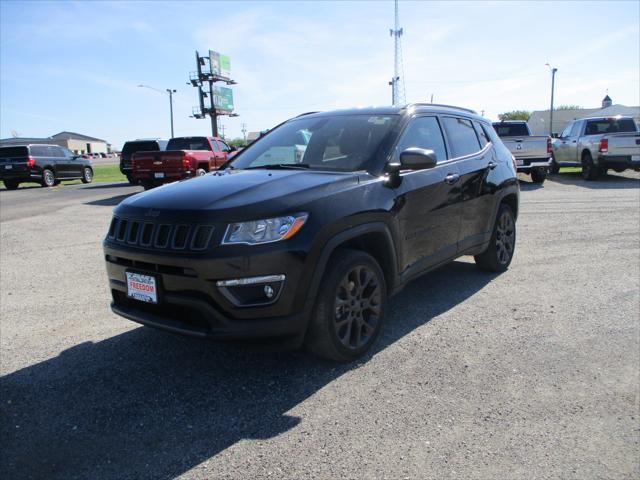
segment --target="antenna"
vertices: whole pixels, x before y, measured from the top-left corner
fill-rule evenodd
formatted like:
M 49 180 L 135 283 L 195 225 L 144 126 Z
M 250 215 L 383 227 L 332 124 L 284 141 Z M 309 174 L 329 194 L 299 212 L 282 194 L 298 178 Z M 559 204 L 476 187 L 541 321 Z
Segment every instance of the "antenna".
M 394 45 L 395 49 L 394 56 L 394 74 L 392 79 L 389 83 L 392 87 L 392 105 L 403 105 L 406 103 L 406 99 L 404 83 L 404 71 L 402 53 L 401 38 L 403 34 L 403 29 L 399 27 L 399 21 L 398 0 L 395 0 L 395 28 L 390 30 L 390 34 L 394 39 Z

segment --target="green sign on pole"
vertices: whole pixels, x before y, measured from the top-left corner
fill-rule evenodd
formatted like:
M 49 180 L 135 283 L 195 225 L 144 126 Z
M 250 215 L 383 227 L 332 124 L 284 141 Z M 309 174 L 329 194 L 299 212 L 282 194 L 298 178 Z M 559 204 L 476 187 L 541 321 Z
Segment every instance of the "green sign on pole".
M 226 55 L 223 55 L 217 52 L 210 50 L 209 54 L 211 69 L 211 73 L 217 76 L 229 79 L 231 78 L 231 64 L 230 57 Z
M 215 109 L 220 112 L 228 113 L 233 111 L 234 107 L 233 100 L 233 92 L 230 88 L 222 87 L 213 87 L 213 98 Z

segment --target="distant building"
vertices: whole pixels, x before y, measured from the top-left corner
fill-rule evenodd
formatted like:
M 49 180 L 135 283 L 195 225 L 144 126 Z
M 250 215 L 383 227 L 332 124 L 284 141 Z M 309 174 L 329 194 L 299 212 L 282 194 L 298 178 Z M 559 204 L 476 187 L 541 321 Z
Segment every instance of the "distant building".
M 640 123 L 640 106 L 634 106 L 630 107 L 622 105 L 613 105 L 610 97 L 607 94 L 601 102 L 602 108 L 594 108 L 559 110 L 554 109 L 553 116 L 553 133 L 561 133 L 569 122 L 578 119 L 588 117 L 613 116 L 619 115 L 633 117 L 637 123 Z M 531 130 L 534 135 L 549 135 L 549 110 L 543 111 L 533 111 L 529 119 L 528 123 Z
M 15 138 L 0 139 L 0 145 L 31 144 L 53 144 L 68 148 L 76 154 L 93 153 L 111 153 L 111 145 L 104 140 L 73 132 L 64 131 L 46 138 L 15 137 Z

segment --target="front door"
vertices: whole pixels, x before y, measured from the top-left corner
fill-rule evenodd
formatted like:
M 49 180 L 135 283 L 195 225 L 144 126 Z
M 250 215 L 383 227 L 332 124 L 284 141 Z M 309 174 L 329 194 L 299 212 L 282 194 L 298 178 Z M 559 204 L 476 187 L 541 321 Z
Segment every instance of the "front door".
M 439 120 L 434 116 L 414 117 L 405 129 L 396 147 L 395 156 L 397 162 L 401 152 L 408 148 L 415 147 L 434 150 L 439 162 L 434 168 L 425 170 L 400 172 L 401 183 L 396 190 L 397 219 L 398 223 L 399 238 L 402 243 L 401 271 L 410 275 L 455 255 L 460 221 L 460 195 L 458 187 L 459 173 L 457 165 L 453 162 L 449 161 Z

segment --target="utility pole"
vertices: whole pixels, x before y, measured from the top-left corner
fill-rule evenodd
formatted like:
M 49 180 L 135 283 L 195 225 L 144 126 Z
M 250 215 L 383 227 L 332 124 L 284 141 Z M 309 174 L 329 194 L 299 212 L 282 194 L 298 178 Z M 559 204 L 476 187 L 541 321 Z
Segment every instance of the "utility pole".
M 398 105 L 406 103 L 406 100 L 404 84 L 404 76 L 402 56 L 401 38 L 403 34 L 403 29 L 399 27 L 399 23 L 398 0 L 395 0 L 395 28 L 390 30 L 390 34 L 394 39 L 394 45 L 395 49 L 394 54 L 394 74 L 392 79 L 389 83 L 392 87 L 392 105 Z
M 246 136 L 247 128 L 246 123 L 242 123 L 241 126 L 241 131 L 243 134 L 243 140 L 246 145 Z
M 209 51 L 209 57 L 201 57 L 196 50 L 196 59 L 197 71 L 190 74 L 190 82 L 186 83 L 198 88 L 199 106 L 192 109 L 192 118 L 202 119 L 209 115 L 211 120 L 211 124 L 212 136 L 218 137 L 218 123 L 217 116 L 226 115 L 230 117 L 235 117 L 239 115 L 232 112 L 233 108 L 232 93 L 230 89 L 226 89 L 230 99 L 229 104 L 232 106 L 216 104 L 216 95 L 221 92 L 224 88 L 214 90 L 214 83 L 219 82 L 223 82 L 227 85 L 233 85 L 238 83 L 226 76 L 222 76 L 223 71 L 220 68 L 220 55 L 216 52 Z M 201 68 L 208 63 L 209 65 L 208 71 Z M 208 93 L 202 86 L 208 83 Z M 204 98 L 209 98 L 208 106 L 204 103 Z M 220 94 L 222 99 L 227 98 Z M 228 57 L 223 57 L 229 62 Z
M 169 96 L 170 114 L 170 118 L 171 138 L 175 137 L 174 136 L 174 129 L 173 110 L 173 106 L 172 95 L 178 91 L 174 89 L 168 89 L 167 87 L 166 91 Z M 163 91 L 147 85 L 141 84 L 137 86 L 141 88 L 146 88 L 155 91 L 164 95 Z
M 558 69 L 553 67 L 548 63 L 545 64 L 548 66 L 551 72 L 552 79 L 551 82 L 551 94 L 550 111 L 549 132 L 549 136 L 552 136 L 553 132 L 553 120 L 554 98 L 555 75 Z
M 225 125 L 221 124 L 219 126 L 219 130 L 221 130 L 221 138 L 224 139 L 225 139 Z

